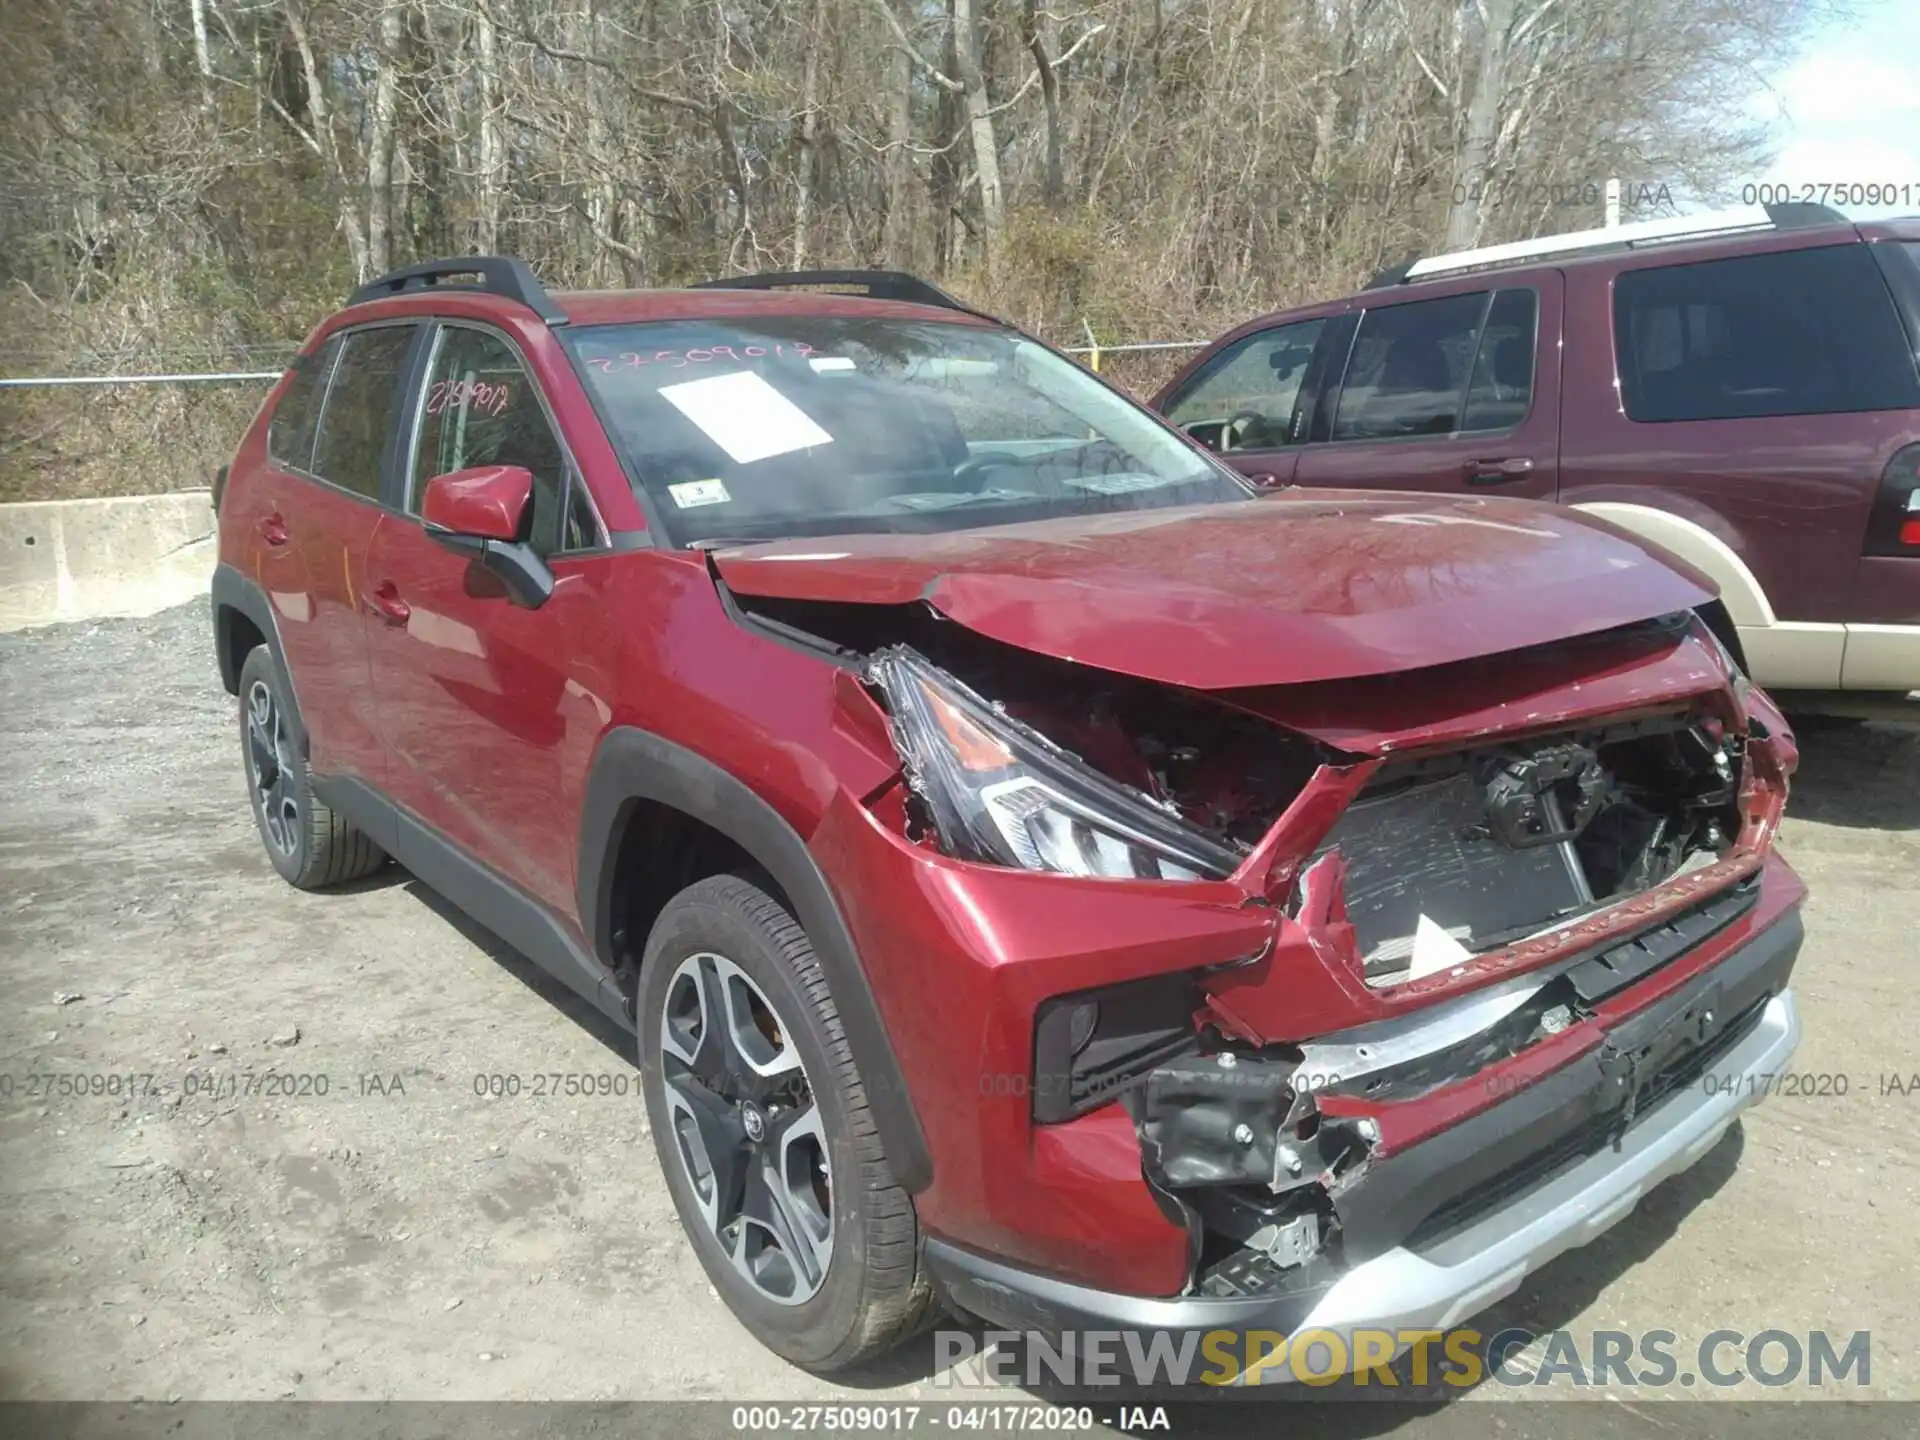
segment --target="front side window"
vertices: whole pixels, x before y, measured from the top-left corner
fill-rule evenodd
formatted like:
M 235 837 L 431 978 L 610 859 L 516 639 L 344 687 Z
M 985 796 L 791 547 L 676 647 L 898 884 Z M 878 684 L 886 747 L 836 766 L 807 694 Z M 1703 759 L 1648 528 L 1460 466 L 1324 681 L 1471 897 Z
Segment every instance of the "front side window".
M 342 344 L 341 336 L 333 336 L 321 349 L 295 361 L 292 376 L 275 409 L 268 431 L 268 450 L 270 461 L 283 468 L 306 472 L 311 467 L 314 439 L 322 399 Z
M 1168 408 L 1168 419 L 1217 451 L 1273 449 L 1292 443 L 1298 434 L 1297 409 L 1305 376 L 1325 320 L 1321 318 L 1280 326 L 1245 337 L 1213 359 Z
M 1470 369 L 1474 364 L 1483 312 L 1487 309 L 1487 294 L 1475 293 L 1369 309 L 1362 318 L 1344 378 L 1330 438 L 1336 441 L 1448 435 L 1461 429 L 1463 405 Z
M 568 508 L 569 465 L 528 372 L 513 347 L 491 331 L 448 325 L 439 332 L 422 393 L 420 426 L 407 509 L 418 514 L 427 482 L 434 476 L 479 466 L 520 466 L 533 474 L 533 504 L 530 541 L 541 554 L 597 544 L 597 529 L 582 492 Z
M 399 408 L 405 361 L 416 327 L 400 324 L 347 332 L 320 412 L 312 464 L 313 473 L 335 485 L 370 498 L 379 497 L 382 460 Z
M 758 540 L 862 531 L 925 531 L 1247 498 L 1249 489 L 1146 412 L 1045 347 L 1012 332 L 965 323 L 814 315 L 764 315 L 745 321 L 692 320 L 570 329 L 566 335 L 609 431 L 677 541 Z
M 1622 402 L 1630 420 L 1656 422 L 1886 410 L 1920 406 L 1920 381 L 1894 304 L 1866 245 L 1848 244 L 1628 271 L 1614 285 L 1614 333 Z

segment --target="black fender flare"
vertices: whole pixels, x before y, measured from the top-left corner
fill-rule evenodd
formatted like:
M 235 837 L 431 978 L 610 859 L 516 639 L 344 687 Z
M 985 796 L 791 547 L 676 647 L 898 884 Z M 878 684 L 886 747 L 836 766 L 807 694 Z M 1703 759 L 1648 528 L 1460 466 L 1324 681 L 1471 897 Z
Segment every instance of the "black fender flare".
M 239 668 L 228 642 L 232 614 L 246 617 L 271 650 L 285 685 L 287 706 L 295 740 L 303 759 L 310 754 L 308 736 L 298 698 L 297 684 L 287 660 L 276 616 L 267 595 L 257 583 L 229 563 L 219 562 L 211 579 L 210 594 L 216 656 L 222 682 L 229 694 L 239 694 Z
M 603 737 L 589 775 L 583 808 L 578 886 L 579 911 L 600 963 L 611 965 L 615 863 L 626 828 L 639 801 L 654 801 L 680 810 L 727 836 L 766 870 L 791 902 L 826 975 L 852 1056 L 866 1089 L 874 1122 L 896 1182 L 912 1194 L 924 1189 L 932 1180 L 932 1160 L 893 1048 L 840 907 L 816 861 L 799 835 L 768 803 L 737 778 L 700 755 L 652 733 L 620 726 Z

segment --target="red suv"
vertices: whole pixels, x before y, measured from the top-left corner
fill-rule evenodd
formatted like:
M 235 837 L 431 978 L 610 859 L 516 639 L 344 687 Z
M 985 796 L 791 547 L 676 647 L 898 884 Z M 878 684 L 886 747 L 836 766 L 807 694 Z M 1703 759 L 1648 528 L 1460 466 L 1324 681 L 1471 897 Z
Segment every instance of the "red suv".
M 1720 600 L 1706 611 L 1720 638 L 1783 703 L 1814 710 L 1835 704 L 1834 691 L 1906 693 L 1920 686 L 1920 219 L 1856 225 L 1822 205 L 1780 204 L 1711 216 L 1647 222 L 1427 258 L 1381 274 L 1361 295 L 1259 318 L 1220 339 L 1159 394 L 1155 408 L 1242 470 L 1269 483 L 1525 496 L 1571 504 L 1663 546 L 1715 580 Z
M 548 294 L 519 263 L 487 257 L 412 267 L 367 285 L 315 332 L 241 444 L 222 494 L 213 623 L 264 847 L 283 877 L 306 888 L 362 876 L 390 856 L 633 1031 L 653 1138 L 688 1236 L 724 1300 L 776 1352 L 823 1371 L 881 1352 L 947 1303 L 1008 1326 L 1172 1331 L 1447 1326 L 1490 1303 L 1706 1151 L 1793 1052 L 1801 885 L 1772 848 L 1797 750 L 1779 714 L 1694 615 L 1711 587 L 1616 526 L 1504 497 L 1259 495 L 1180 434 L 1048 347 L 907 277 L 871 273 L 760 277 L 674 293 Z

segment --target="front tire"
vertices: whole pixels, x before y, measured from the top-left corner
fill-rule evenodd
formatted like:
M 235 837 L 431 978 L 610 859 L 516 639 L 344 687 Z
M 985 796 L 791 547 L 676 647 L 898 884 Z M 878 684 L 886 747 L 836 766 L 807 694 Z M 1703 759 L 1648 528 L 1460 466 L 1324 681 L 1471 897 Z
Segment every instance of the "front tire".
M 260 644 L 247 655 L 239 677 L 239 724 L 243 757 L 256 825 L 266 854 L 280 875 L 298 888 L 312 890 L 361 878 L 380 868 L 388 857 L 371 839 L 319 800 L 313 791 L 307 762 L 293 736 L 285 681 L 269 647 Z
M 747 877 L 718 875 L 687 887 L 664 908 L 648 939 L 637 1006 L 640 1060 L 650 1128 L 679 1216 L 712 1283 L 737 1318 L 766 1346 L 799 1366 L 823 1373 L 883 1354 L 924 1326 L 934 1310 L 933 1292 L 919 1265 L 919 1236 L 911 1199 L 892 1179 L 828 986 L 804 931 L 778 900 Z

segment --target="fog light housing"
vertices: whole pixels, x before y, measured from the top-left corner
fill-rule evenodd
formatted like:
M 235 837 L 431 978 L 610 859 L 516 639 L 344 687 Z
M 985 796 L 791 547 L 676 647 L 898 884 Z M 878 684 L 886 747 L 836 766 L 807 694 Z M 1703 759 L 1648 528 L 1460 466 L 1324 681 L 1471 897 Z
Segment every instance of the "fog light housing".
M 1197 1047 L 1193 1017 L 1203 1001 L 1193 975 L 1183 971 L 1056 997 L 1043 1002 L 1036 1013 L 1032 1108 L 1036 1123 L 1058 1123 L 1110 1103 L 1156 1065 Z

